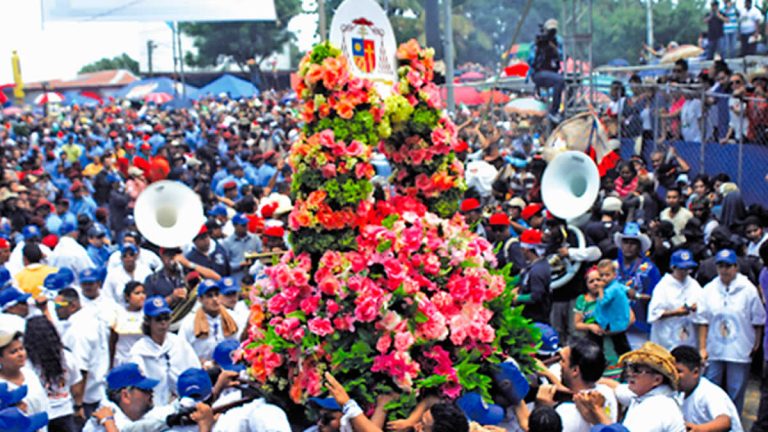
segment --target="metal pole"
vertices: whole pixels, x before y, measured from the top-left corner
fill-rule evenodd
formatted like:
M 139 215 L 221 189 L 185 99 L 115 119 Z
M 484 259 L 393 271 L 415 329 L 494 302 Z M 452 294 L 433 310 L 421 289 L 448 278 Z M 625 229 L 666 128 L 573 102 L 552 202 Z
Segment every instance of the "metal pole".
M 325 10 L 325 0 L 318 0 L 319 29 L 319 33 L 321 42 L 327 41 L 327 21 Z
M 148 40 L 147 43 L 148 68 L 148 75 L 151 77 L 153 73 L 153 50 L 155 46 L 152 40 Z
M 654 41 L 653 28 L 653 19 L 652 4 L 652 0 L 646 0 L 646 10 L 647 14 L 646 18 L 647 24 L 647 40 L 646 42 L 649 47 L 653 48 Z
M 177 31 L 176 31 L 178 47 L 179 65 L 179 73 L 181 84 L 181 93 L 182 99 L 186 99 L 186 86 L 184 70 L 184 57 L 183 53 L 182 44 L 181 31 L 178 22 L 176 24 Z
M 176 39 L 176 34 L 177 30 L 174 22 L 171 27 L 172 33 L 172 41 L 171 41 L 173 61 L 173 76 L 175 80 L 177 74 L 178 68 L 178 57 Z M 175 98 L 177 95 L 177 86 L 173 86 L 174 96 Z
M 707 121 L 708 119 L 709 108 L 706 107 L 706 91 L 702 87 L 701 92 L 701 96 L 702 116 L 700 120 L 700 166 L 699 173 L 704 173 L 705 171 L 704 167 L 705 161 L 705 148 L 707 139 L 706 134 L 708 123 Z
M 445 18 L 444 29 L 445 33 L 444 38 L 444 59 L 446 66 L 447 100 L 447 107 L 449 112 L 455 112 L 454 85 L 454 54 L 453 41 L 452 18 L 452 0 L 443 0 L 444 10 L 444 20 Z
M 741 110 L 739 120 L 739 133 L 738 152 L 737 175 L 737 183 L 739 187 L 743 187 L 742 181 L 743 169 L 743 149 L 745 133 L 744 122 L 746 114 L 746 101 L 740 101 L 740 106 Z

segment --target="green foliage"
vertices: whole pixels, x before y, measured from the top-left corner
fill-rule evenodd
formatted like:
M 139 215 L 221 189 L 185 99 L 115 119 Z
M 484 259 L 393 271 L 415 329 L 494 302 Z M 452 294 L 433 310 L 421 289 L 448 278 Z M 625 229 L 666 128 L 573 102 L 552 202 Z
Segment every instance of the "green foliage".
M 216 66 L 224 59 L 229 58 L 237 64 L 242 71 L 250 67 L 253 70 L 259 70 L 261 63 L 274 53 L 283 48 L 285 44 L 293 41 L 294 35 L 287 30 L 288 22 L 295 16 L 302 12 L 301 0 L 276 0 L 275 4 L 277 15 L 277 21 L 219 22 L 187 22 L 179 24 L 182 32 L 192 37 L 197 53 L 186 53 L 185 62 L 192 66 Z
M 140 73 L 140 67 L 139 62 L 130 57 L 125 53 L 122 54 L 111 59 L 107 58 L 103 58 L 99 60 L 84 66 L 80 69 L 78 73 L 89 73 L 101 71 L 123 69 L 128 70 L 137 75 Z
M 356 241 L 357 232 L 353 229 L 344 229 L 332 231 L 322 231 L 311 229 L 303 228 L 298 231 L 289 233 L 289 240 L 294 249 L 313 254 L 321 254 L 328 250 L 343 250 L 341 251 L 355 250 L 357 246 Z

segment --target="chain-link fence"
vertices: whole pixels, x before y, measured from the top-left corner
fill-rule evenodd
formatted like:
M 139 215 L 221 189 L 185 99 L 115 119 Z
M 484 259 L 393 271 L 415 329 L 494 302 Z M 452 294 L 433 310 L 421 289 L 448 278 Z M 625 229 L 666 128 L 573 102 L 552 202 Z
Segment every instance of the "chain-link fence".
M 607 80 L 596 83 L 591 97 L 588 86 L 577 83 L 568 87 L 572 100 L 583 102 L 589 96 L 590 102 L 586 105 L 599 117 L 609 136 L 620 140 L 622 157 L 627 158 L 633 155 L 640 155 L 650 164 L 651 153 L 658 150 L 667 154 L 671 148 L 690 165 L 689 180 L 701 172 L 711 176 L 723 173 L 739 185 L 746 203 L 768 204 L 768 109 L 768 80 L 755 80 L 751 83 L 741 74 L 719 76 L 721 82 L 685 85 L 632 83 L 625 85 L 619 81 Z M 717 90 L 728 87 L 728 92 Z

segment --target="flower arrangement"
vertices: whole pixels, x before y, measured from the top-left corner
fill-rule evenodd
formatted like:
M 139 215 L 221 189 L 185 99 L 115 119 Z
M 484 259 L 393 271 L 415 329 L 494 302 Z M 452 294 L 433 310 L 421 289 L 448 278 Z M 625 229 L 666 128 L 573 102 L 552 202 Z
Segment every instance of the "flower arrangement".
M 289 226 L 292 232 L 291 241 L 295 251 L 317 254 L 329 249 L 338 250 L 354 250 L 357 222 L 357 205 L 372 193 L 370 178 L 376 173 L 370 162 L 371 147 L 379 142 L 377 124 L 383 114 L 379 97 L 369 81 L 350 76 L 347 61 L 340 51 L 327 42 L 316 47 L 304 57 L 299 67 L 300 80 L 295 90 L 304 103 L 302 113 L 305 126 L 301 137 L 292 148 L 289 161 L 294 171 L 292 192 L 295 197 L 295 206 L 289 218 Z
M 511 287 L 516 283 L 495 270 L 495 255 L 489 242 L 473 233 L 455 209 L 463 185 L 461 167 L 451 152 L 456 128 L 439 110 L 439 101 L 433 94 L 431 53 L 410 42 L 397 51 L 401 61 L 411 62 L 402 69 L 397 93 L 382 103 L 368 82 L 349 77 L 346 60 L 329 44 L 320 44 L 303 59 L 298 73 L 302 79 L 296 90 L 304 102 L 305 132 L 291 150 L 295 207 L 288 219 L 293 249 L 265 271 L 250 294 L 251 316 L 248 336 L 239 355 L 248 363 L 250 374 L 270 393 L 287 397 L 299 404 L 323 393 L 322 373 L 331 370 L 359 402 L 372 405 L 377 395 L 398 391 L 400 397 L 386 406 L 392 418 L 405 418 L 421 395 L 434 392 L 453 399 L 465 391 L 478 391 L 490 400 L 492 366 L 512 356 L 526 372 L 531 370 L 539 332 L 522 315 L 522 307 L 513 307 Z M 381 135 L 387 139 L 381 146 L 397 169 L 394 178 L 398 193 L 385 202 L 371 200 L 371 150 Z
M 449 217 L 455 213 L 462 193 L 465 188 L 463 166 L 452 151 L 456 142 L 456 127 L 441 109 L 442 105 L 438 88 L 432 81 L 434 77 L 433 50 L 421 48 L 414 39 L 400 46 L 396 54 L 400 64 L 398 71 L 399 80 L 395 86 L 394 94 L 385 99 L 385 114 L 379 127 L 383 140 L 380 148 L 393 164 L 395 183 L 399 193 L 417 198 L 424 202 L 430 210 L 442 217 Z
M 333 370 L 360 399 L 372 403 L 376 395 L 397 391 L 403 395 L 391 408 L 411 409 L 420 392 L 435 391 L 452 398 L 458 397 L 463 389 L 473 389 L 490 397 L 490 366 L 512 355 L 525 367 L 532 366 L 530 354 L 535 352 L 535 340 L 518 308 L 513 308 L 504 277 L 488 269 L 487 264 L 495 264 L 495 256 L 489 242 L 471 232 L 460 215 L 445 220 L 427 211 L 424 205 L 408 197 L 399 197 L 387 202 L 364 206 L 368 224 L 361 228 L 356 251 L 325 251 L 315 267 L 309 254 L 288 254 L 276 265 L 266 270 L 267 277 L 259 281 L 255 302 L 260 302 L 267 318 L 250 328 L 248 348 L 245 355 L 254 377 L 273 392 L 286 392 L 297 404 L 322 393 L 321 378 L 324 371 Z

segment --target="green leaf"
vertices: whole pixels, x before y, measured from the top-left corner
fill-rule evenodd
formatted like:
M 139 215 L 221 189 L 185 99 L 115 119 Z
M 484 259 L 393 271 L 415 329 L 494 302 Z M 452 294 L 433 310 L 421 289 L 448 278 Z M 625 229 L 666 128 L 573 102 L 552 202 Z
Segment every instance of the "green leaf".
M 382 253 L 392 248 L 392 241 L 390 240 L 386 240 L 382 242 L 377 246 L 377 252 Z

